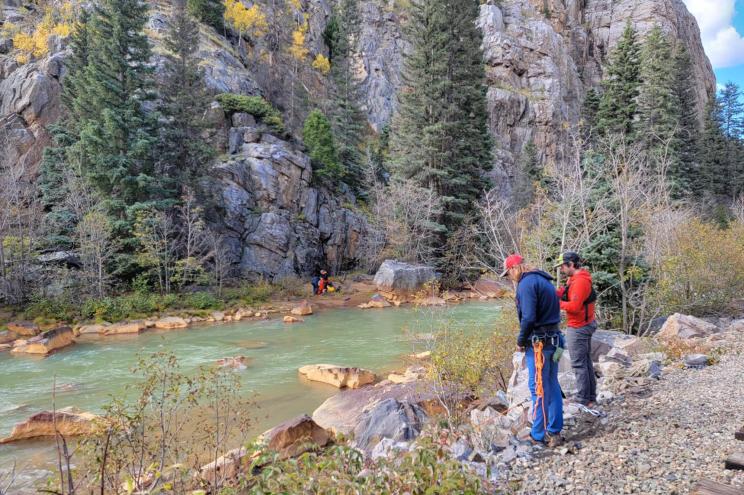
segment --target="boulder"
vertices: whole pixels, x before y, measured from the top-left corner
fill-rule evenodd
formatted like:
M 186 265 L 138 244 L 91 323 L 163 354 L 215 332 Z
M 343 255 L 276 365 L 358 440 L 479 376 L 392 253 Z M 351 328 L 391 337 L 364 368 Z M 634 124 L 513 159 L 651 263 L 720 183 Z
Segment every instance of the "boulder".
M 600 357 L 607 354 L 613 347 L 617 347 L 632 357 L 632 356 L 645 351 L 646 346 L 642 339 L 616 331 L 596 330 L 592 337 L 592 345 L 591 354 L 593 362 L 598 362 Z M 569 328 L 567 331 L 571 331 Z
M 17 337 L 14 333 L 7 331 L 0 331 L 0 344 L 8 344 L 14 341 Z
M 237 370 L 244 370 L 251 363 L 251 359 L 245 356 L 235 356 L 233 357 L 228 357 L 219 359 L 215 362 L 219 367 L 236 369 Z
M 305 321 L 301 318 L 299 318 L 294 316 L 287 315 L 283 317 L 283 322 L 286 323 L 300 323 Z
M 624 351 L 620 348 L 616 347 L 612 347 L 607 354 L 600 357 L 600 362 L 607 361 L 612 361 L 624 366 L 629 366 L 632 361 L 629 355 Z
M 385 260 L 381 265 L 374 278 L 374 283 L 379 291 L 386 297 L 401 300 L 412 300 L 416 294 L 420 292 L 426 288 L 427 284 L 434 284 L 437 280 L 437 275 L 433 268 L 425 265 L 416 265 L 400 262 L 393 260 Z
M 102 324 L 90 324 L 88 325 L 84 325 L 80 326 L 77 330 L 78 335 L 95 334 L 105 334 L 108 325 Z
M 658 339 L 664 341 L 679 339 L 704 338 L 718 331 L 716 326 L 701 319 L 692 316 L 675 313 L 668 318 L 657 335 Z
M 430 359 L 431 359 L 431 351 L 422 351 L 424 352 L 410 354 L 407 356 L 411 359 L 419 361 L 426 361 Z
M 238 476 L 243 466 L 249 464 L 248 448 L 241 447 L 232 450 L 221 456 L 214 461 L 201 467 L 199 473 L 200 479 L 208 483 L 214 483 L 215 479 L 221 481 L 232 479 Z
M 304 300 L 297 306 L 291 309 L 291 315 L 304 316 L 312 315 L 313 311 L 311 306 L 307 300 Z
M 10 322 L 6 324 L 7 329 L 15 334 L 19 336 L 28 337 L 32 337 L 38 335 L 41 331 L 38 325 L 32 322 L 26 321 L 17 321 L 15 322 Z
M 137 334 L 143 331 L 146 327 L 145 322 L 141 320 L 135 320 L 135 321 L 115 323 L 111 325 L 106 327 L 103 333 L 105 335 L 132 334 Z
M 308 380 L 317 381 L 330 384 L 339 388 L 349 388 L 354 389 L 374 382 L 376 378 L 375 374 L 368 370 L 356 367 L 346 367 L 329 364 L 318 364 L 314 365 L 307 365 L 299 368 L 299 373 L 305 376 Z
M 210 314 L 211 319 L 217 322 L 222 322 L 225 318 L 225 313 L 220 311 L 215 311 Z
M 158 329 L 171 329 L 184 328 L 188 326 L 188 322 L 183 318 L 174 316 L 165 317 L 155 321 L 154 327 Z
M 20 345 L 13 348 L 12 352 L 17 353 L 37 354 L 46 355 L 51 353 L 58 349 L 65 347 L 74 343 L 74 333 L 70 327 L 58 327 L 31 338 L 27 340 L 25 345 Z
M 307 415 L 301 415 L 297 417 L 286 421 L 266 432 L 262 436 L 262 440 L 266 445 L 270 451 L 278 453 L 281 459 L 285 459 L 291 457 L 295 457 L 309 450 L 319 447 L 325 446 L 330 440 L 330 436 L 328 432 L 313 421 L 311 417 Z
M 387 379 L 393 383 L 408 383 L 417 381 L 421 379 L 425 376 L 425 369 L 420 366 L 409 366 L 404 372 L 400 373 L 395 372 L 388 375 Z
M 702 354 L 690 354 L 684 356 L 683 360 L 686 367 L 694 368 L 698 368 L 707 366 L 709 362 L 709 356 Z
M 13 345 L 8 343 L 3 343 L 5 344 L 0 344 L 0 352 L 5 351 L 10 351 L 13 347 Z
M 481 278 L 475 282 L 472 286 L 473 291 L 488 298 L 499 298 L 506 297 L 511 292 L 512 288 L 508 283 L 485 278 Z
M 254 313 L 250 310 L 248 309 L 240 308 L 235 311 L 235 312 L 233 316 L 233 320 L 235 321 L 239 321 L 243 319 L 253 317 Z M 260 316 L 260 312 L 259 315 L 257 316 Z
M 425 410 L 431 410 L 430 405 L 438 400 L 433 393 L 421 390 L 415 383 L 395 384 L 385 381 L 376 385 L 354 389 L 347 389 L 329 398 L 314 411 L 312 417 L 314 421 L 322 427 L 336 434 L 350 435 L 359 423 L 362 415 L 386 399 L 394 399 L 416 404 Z
M 386 308 L 392 306 L 384 297 L 379 294 L 374 294 L 367 303 L 361 303 L 358 307 L 363 309 L 376 308 Z
M 409 441 L 415 439 L 419 434 L 427 416 L 421 407 L 415 404 L 390 398 L 382 401 L 360 417 L 359 423 L 354 430 L 354 446 L 369 454 L 376 444 L 383 438 L 387 438 L 395 442 Z
M 378 442 L 372 450 L 369 456 L 372 460 L 385 459 L 390 459 L 397 455 L 400 452 L 405 452 L 410 450 L 411 446 L 411 442 L 396 442 L 389 438 L 384 438 Z
M 66 437 L 92 434 L 95 428 L 95 422 L 99 417 L 91 413 L 81 411 L 75 408 L 69 407 L 54 412 L 50 411 L 45 411 L 35 414 L 25 421 L 15 425 L 10 435 L 4 439 L 0 439 L 0 444 L 4 444 L 27 439 L 42 437 L 55 437 L 57 432 Z

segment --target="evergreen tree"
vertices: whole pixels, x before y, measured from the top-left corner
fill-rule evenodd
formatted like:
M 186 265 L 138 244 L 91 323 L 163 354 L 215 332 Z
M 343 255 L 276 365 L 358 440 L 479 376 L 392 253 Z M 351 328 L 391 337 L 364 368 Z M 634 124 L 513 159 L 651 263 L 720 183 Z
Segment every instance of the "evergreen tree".
M 742 143 L 744 136 L 744 103 L 742 103 L 742 94 L 738 85 L 729 81 L 720 92 L 719 100 L 720 106 L 720 115 L 719 119 L 721 130 L 725 137 L 726 173 L 726 187 L 718 192 L 731 198 L 735 198 L 744 191 L 744 163 L 744 151 Z
M 145 111 L 144 104 L 152 99 L 152 67 L 150 63 L 151 49 L 143 30 L 148 18 L 147 4 L 140 0 L 102 0 L 95 8 L 90 24 L 88 62 L 85 68 L 84 82 L 85 94 L 77 94 L 75 108 L 79 99 L 87 97 L 91 116 L 73 114 L 73 118 L 82 117 L 79 151 L 82 157 L 83 172 L 105 199 L 105 206 L 114 220 L 115 232 L 122 236 L 130 229 L 133 218 L 131 209 L 151 200 L 157 189 L 153 174 L 153 150 L 157 142 L 156 116 Z
M 697 159 L 699 144 L 700 127 L 697 110 L 698 106 L 694 83 L 694 75 L 691 68 L 690 58 L 685 46 L 679 42 L 674 52 L 674 65 L 675 69 L 674 82 L 674 106 L 677 110 L 678 118 L 675 139 L 678 147 L 677 152 L 677 162 L 670 172 L 670 176 L 674 188 L 673 192 L 678 196 L 685 191 L 699 192 L 701 187 Z
M 187 9 L 191 15 L 208 25 L 214 27 L 217 31 L 222 32 L 224 25 L 224 21 L 225 5 L 222 0 L 187 0 Z
M 601 96 L 594 88 L 590 88 L 587 92 L 582 106 L 581 121 L 581 125 L 582 135 L 585 140 L 590 140 L 595 131 L 597 124 L 597 117 L 601 101 Z
M 331 117 L 338 158 L 346 170 L 345 181 L 360 194 L 363 181 L 361 144 L 362 134 L 366 120 L 358 105 L 360 98 L 358 85 L 354 77 L 352 62 L 353 49 L 352 42 L 358 36 L 360 28 L 357 7 L 357 0 L 340 0 L 333 19 L 325 33 L 331 59 L 331 75 L 334 82 L 332 111 Z
M 214 153 L 202 136 L 206 124 L 202 116 L 211 99 L 206 92 L 203 82 L 203 72 L 198 65 L 197 53 L 199 45 L 199 26 L 186 10 L 184 0 L 177 0 L 170 23 L 170 28 L 164 39 L 164 45 L 167 51 L 163 68 L 163 85 L 161 91 L 160 113 L 164 118 L 164 125 L 161 125 L 157 170 L 162 186 L 162 195 L 174 198 L 182 195 L 185 188 L 193 188 Z
M 484 175 L 492 163 L 491 144 L 488 132 L 485 95 L 485 77 L 480 46 L 482 41 L 481 35 L 475 26 L 479 5 L 475 0 L 458 1 L 450 0 L 421 0 L 413 3 L 407 33 L 413 47 L 405 62 L 403 74 L 404 86 L 401 90 L 399 107 L 393 121 L 391 136 L 391 153 L 394 172 L 404 178 L 413 180 L 420 186 L 437 191 L 444 204 L 444 212 L 434 228 L 442 232 L 440 247 L 446 245 L 446 237 L 453 234 L 473 210 L 473 204 L 487 185 Z
M 603 83 L 604 90 L 599 107 L 597 125 L 599 132 L 603 134 L 610 133 L 624 134 L 629 140 L 634 138 L 634 122 L 637 112 L 637 100 L 640 83 L 640 59 L 639 48 L 636 38 L 636 33 L 629 21 L 622 35 L 611 55 L 609 65 L 607 69 L 607 77 Z
M 729 167 L 727 149 L 727 138 L 722 130 L 721 113 L 721 106 L 717 97 L 713 95 L 706 110 L 703 132 L 700 142 L 700 190 L 714 195 L 725 194 L 728 180 L 727 173 Z
M 674 140 L 678 119 L 678 110 L 676 106 L 674 91 L 675 81 L 675 69 L 671 45 L 657 24 L 648 34 L 642 46 L 640 53 L 641 68 L 638 101 L 638 120 L 637 124 L 638 136 L 648 153 L 650 159 L 658 163 L 662 160 L 667 159 L 667 166 L 671 163 L 676 164 L 677 156 L 677 144 Z
M 325 115 L 320 110 L 316 109 L 310 112 L 304 123 L 303 132 L 303 141 L 307 148 L 314 167 L 315 174 L 323 179 L 329 180 L 332 184 L 336 184 L 344 178 L 345 172 L 343 165 L 339 163 L 337 152 L 330 124 Z

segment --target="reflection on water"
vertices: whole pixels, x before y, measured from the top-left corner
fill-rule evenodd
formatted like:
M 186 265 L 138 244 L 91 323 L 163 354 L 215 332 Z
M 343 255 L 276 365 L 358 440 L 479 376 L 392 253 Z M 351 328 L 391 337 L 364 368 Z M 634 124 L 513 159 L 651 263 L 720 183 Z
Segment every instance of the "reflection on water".
M 0 437 L 8 435 L 13 425 L 36 412 L 51 408 L 51 391 L 55 375 L 58 386 L 56 397 L 57 407 L 75 406 L 91 412 L 99 412 L 112 396 L 124 394 L 124 387 L 137 379 L 130 372 L 140 354 L 168 350 L 177 355 L 186 373 L 202 365 L 212 365 L 217 359 L 239 355 L 250 357 L 250 365 L 241 374 L 245 390 L 254 394 L 259 407 L 254 428 L 256 435 L 277 423 L 302 413 L 310 414 L 324 400 L 338 391 L 333 387 L 299 378 L 297 369 L 305 364 L 324 363 L 366 367 L 381 374 L 401 365 L 403 355 L 426 350 L 412 335 L 430 334 L 445 323 L 460 328 L 487 330 L 498 319 L 499 307 L 496 302 L 476 302 L 441 309 L 331 310 L 305 318 L 305 323 L 288 325 L 278 320 L 234 323 L 181 330 L 104 337 L 87 336 L 75 345 L 45 358 L 0 353 Z M 9 445 L 0 445 L 0 472 L 8 470 L 15 461 L 26 479 L 38 479 L 44 469 L 52 469 L 54 451 L 48 441 L 31 441 Z

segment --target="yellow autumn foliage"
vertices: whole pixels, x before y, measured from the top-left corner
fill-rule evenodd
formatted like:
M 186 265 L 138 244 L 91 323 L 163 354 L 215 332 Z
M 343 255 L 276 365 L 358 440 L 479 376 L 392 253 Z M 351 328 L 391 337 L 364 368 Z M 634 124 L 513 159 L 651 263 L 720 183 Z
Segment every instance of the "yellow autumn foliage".
M 268 23 L 265 15 L 258 4 L 255 4 L 249 8 L 245 7 L 240 0 L 225 0 L 225 11 L 224 18 L 230 24 L 241 34 L 246 33 L 253 37 L 259 37 L 265 35 L 268 29 Z
M 317 70 L 323 74 L 328 74 L 331 68 L 330 62 L 328 58 L 321 54 L 318 54 L 315 58 L 312 63 L 312 67 Z
M 302 10 L 301 0 L 289 0 L 290 3 L 295 10 L 300 11 Z
M 308 27 L 307 23 L 304 23 L 292 32 L 292 43 L 289 49 L 289 52 L 292 57 L 299 61 L 304 61 L 310 52 L 305 45 L 305 37 Z
M 19 63 L 26 63 L 35 58 L 40 58 L 49 52 L 48 42 L 49 36 L 56 35 L 62 37 L 68 37 L 72 31 L 72 20 L 74 16 L 73 5 L 69 2 L 65 2 L 59 9 L 47 8 L 41 21 L 35 26 L 30 34 L 24 31 L 20 27 L 8 23 L 3 30 L 12 34 L 13 48 L 17 50 L 16 59 Z

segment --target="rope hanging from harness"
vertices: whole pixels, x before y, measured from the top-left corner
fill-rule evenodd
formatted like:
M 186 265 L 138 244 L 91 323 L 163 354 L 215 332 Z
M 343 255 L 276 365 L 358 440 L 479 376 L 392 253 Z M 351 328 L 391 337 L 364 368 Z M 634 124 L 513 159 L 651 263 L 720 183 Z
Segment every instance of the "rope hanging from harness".
M 544 358 L 543 350 L 544 344 L 542 340 L 537 339 L 533 341 L 533 349 L 535 364 L 535 387 L 536 403 L 534 408 L 533 406 L 532 416 L 533 422 L 536 418 L 538 403 L 542 410 L 543 416 L 543 424 L 546 431 L 547 431 L 547 417 L 545 409 L 543 378 Z

